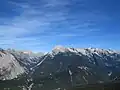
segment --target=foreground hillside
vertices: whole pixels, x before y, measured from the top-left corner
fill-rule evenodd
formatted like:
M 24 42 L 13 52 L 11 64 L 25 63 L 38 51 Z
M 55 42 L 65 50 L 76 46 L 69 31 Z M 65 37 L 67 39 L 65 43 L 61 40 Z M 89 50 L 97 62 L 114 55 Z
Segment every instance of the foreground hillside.
M 55 89 L 51 89 L 54 90 L 119 90 L 120 88 L 120 80 L 114 80 L 116 81 L 112 81 L 104 83 L 89 84 L 74 86 L 68 87 L 67 89 L 59 87 Z M 26 83 L 25 85 L 25 82 L 13 80 L 9 81 L 0 81 L 0 90 L 41 90 L 38 86 L 35 85 L 38 83 L 31 82 L 33 83 L 35 84 L 31 84 L 28 88 L 27 85 L 29 84 Z M 41 85 L 40 83 L 39 86 Z M 41 89 L 43 90 L 45 89 Z
M 99 84 L 101 83 L 95 84 L 91 84 L 78 86 L 70 88 L 69 90 L 119 90 L 120 88 L 120 81 L 111 81 L 113 82 L 105 83 Z
M 89 85 L 91 84 L 97 86 L 101 85 L 101 83 L 104 83 L 117 80 L 120 76 L 120 52 L 115 51 L 111 50 L 107 50 L 95 48 L 71 48 L 59 47 L 55 47 L 51 52 L 37 56 L 35 55 L 24 54 L 23 52 L 19 52 L 8 50 L 1 50 L 0 53 L 1 57 L 0 58 L 0 65 L 1 63 L 0 70 L 1 68 L 0 75 L 0 80 L 1 78 L 0 85 L 0 90 L 6 88 L 10 90 L 69 90 L 70 86 L 72 88 L 78 86 L 84 85 Z M 99 90 L 101 88 L 95 87 Z M 88 90 L 86 89 L 82 88 L 84 89 L 82 90 Z M 93 90 L 94 86 L 91 90 Z M 78 90 L 77 88 L 74 89 Z M 104 87 L 104 86 L 105 85 L 101 86 Z M 97 84 L 94 83 L 99 83 Z M 108 86 L 109 88 L 109 83 Z

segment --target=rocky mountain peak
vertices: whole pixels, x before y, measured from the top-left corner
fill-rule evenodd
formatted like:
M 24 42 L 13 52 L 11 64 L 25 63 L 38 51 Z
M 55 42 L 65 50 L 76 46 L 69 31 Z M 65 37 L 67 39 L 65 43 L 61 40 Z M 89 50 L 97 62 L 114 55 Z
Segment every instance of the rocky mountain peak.
M 57 54 L 61 52 L 63 53 L 69 50 L 67 49 L 69 48 L 66 48 L 62 46 L 58 45 L 60 46 L 55 46 L 52 51 L 54 54 Z
M 11 80 L 11 81 L 16 78 L 17 78 L 18 81 L 15 81 L 15 83 L 17 82 L 23 83 L 25 82 L 27 83 L 29 87 L 33 86 L 33 88 L 39 87 L 39 89 L 44 90 L 54 90 L 52 89 L 56 87 L 54 86 L 61 85 L 58 87 L 70 87 L 71 85 L 84 84 L 89 84 L 99 82 L 105 82 L 119 78 L 120 74 L 120 53 L 116 51 L 110 50 L 108 48 L 108 50 L 96 48 L 74 48 L 68 47 L 68 48 L 61 46 L 57 46 L 52 50 L 53 51 L 46 54 L 43 54 L 41 57 L 41 53 L 38 53 L 37 57 L 35 53 L 35 56 L 34 53 L 30 54 L 30 55 L 22 53 L 18 51 L 12 50 L 5 50 L 1 49 L 0 52 L 0 80 Z M 20 75 L 20 78 L 17 77 L 17 75 Z M 40 82 L 41 80 L 46 83 L 44 83 Z M 43 87 L 38 86 L 41 84 Z M 20 84 L 18 83 L 18 87 Z M 32 85 L 35 84 L 37 85 Z M 45 89 L 42 88 L 44 87 Z M 24 76 L 25 74 L 25 78 Z
M 56 55 L 56 54 L 60 53 L 64 53 L 69 52 L 78 54 L 79 53 L 83 54 L 84 55 L 88 55 L 93 53 L 94 54 L 100 55 L 101 54 L 107 54 L 105 55 L 110 54 L 116 54 L 114 53 L 119 54 L 120 54 L 120 52 L 114 50 L 108 49 L 92 48 L 93 47 L 87 48 L 74 48 L 68 47 L 68 48 L 61 46 L 57 46 L 52 50 L 52 54 Z

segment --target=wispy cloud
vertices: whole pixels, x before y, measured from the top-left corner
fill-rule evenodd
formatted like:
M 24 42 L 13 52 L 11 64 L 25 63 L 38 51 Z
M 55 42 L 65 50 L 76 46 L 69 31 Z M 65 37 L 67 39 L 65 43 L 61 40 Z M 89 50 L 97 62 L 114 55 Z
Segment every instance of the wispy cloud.
M 78 14 L 75 15 L 74 13 L 70 13 L 71 11 L 70 5 L 73 4 L 69 1 L 71 0 L 49 0 L 33 1 L 25 0 L 28 2 L 24 2 L 18 3 L 19 2 L 8 1 L 8 3 L 10 6 L 14 6 L 15 7 L 11 10 L 19 14 L 12 15 L 15 17 L 11 18 L 10 17 L 6 18 L 0 17 L 0 36 L 1 40 L 0 45 L 2 47 L 25 48 L 26 46 L 30 46 L 26 48 L 31 49 L 29 48 L 33 49 L 33 48 L 42 46 L 44 49 L 48 44 L 48 48 L 49 47 L 48 43 L 51 42 L 55 43 L 57 39 L 64 40 L 65 38 L 74 37 L 81 37 L 85 36 L 94 32 L 99 32 L 99 30 L 98 29 L 90 28 L 90 26 L 93 26 L 94 27 L 95 23 L 92 23 L 86 20 L 96 19 L 99 17 L 95 15 L 96 14 L 90 12 L 86 13 L 86 12 L 81 13 L 77 15 Z M 4 12 L 7 13 L 7 12 L 8 11 Z M 79 15 L 79 19 L 78 16 L 78 15 Z
M 34 46 L 41 45 L 45 44 L 44 40 L 37 40 L 35 39 L 40 39 L 40 35 L 39 37 L 35 37 L 27 38 L 27 40 L 25 36 L 30 34 L 31 35 L 37 33 L 39 33 L 50 32 L 51 28 L 52 22 L 63 20 L 65 20 L 66 19 L 62 16 L 63 14 L 62 12 L 58 12 L 57 10 L 56 14 L 54 11 L 52 12 L 48 10 L 47 9 L 46 11 L 47 7 L 52 7 L 58 5 L 62 5 L 63 3 L 57 1 L 52 1 L 54 0 L 50 1 L 45 1 L 45 3 L 41 9 L 39 7 L 40 6 L 32 5 L 28 2 L 29 3 L 20 3 L 9 1 L 9 5 L 13 5 L 17 8 L 13 8 L 13 11 L 21 13 L 18 15 L 14 16 L 14 18 L 10 18 L 10 16 L 8 19 L 1 17 L 0 18 L 1 22 L 0 27 L 0 37 L 1 39 L 0 46 L 6 47 L 11 46 L 9 47 L 20 46 L 31 46 L 30 48 Z M 42 10 L 43 7 L 44 10 Z M 58 17 L 60 18 L 57 18 Z
M 35 32 L 35 30 L 38 32 L 44 32 L 46 28 L 47 32 L 48 31 L 52 22 L 65 20 L 65 17 L 61 15 L 63 15 L 63 13 L 61 12 L 56 12 L 52 11 L 54 12 L 48 11 L 48 12 L 44 10 L 38 9 L 40 10 L 38 10 L 33 7 L 37 7 L 34 5 L 30 5 L 29 3 L 25 4 L 27 3 L 21 3 L 11 2 L 12 1 L 8 2 L 12 5 L 15 5 L 16 7 L 20 7 L 20 9 L 15 9 L 16 12 L 20 12 L 20 15 L 19 16 L 15 16 L 14 18 L 11 19 L 13 20 L 9 19 L 3 19 L 4 22 L 2 23 L 6 23 L 4 25 L 0 25 L 1 34 L 5 35 L 6 36 L 15 36 L 15 37 L 20 35 L 23 34 L 31 33 Z M 51 1 L 50 1 L 46 4 L 44 5 L 50 4 L 50 3 L 54 5 L 59 4 L 61 3 L 59 2 L 54 0 L 53 2 Z M 4 33 L 5 31 L 6 35 L 2 33 Z M 57 18 L 58 17 L 60 18 Z

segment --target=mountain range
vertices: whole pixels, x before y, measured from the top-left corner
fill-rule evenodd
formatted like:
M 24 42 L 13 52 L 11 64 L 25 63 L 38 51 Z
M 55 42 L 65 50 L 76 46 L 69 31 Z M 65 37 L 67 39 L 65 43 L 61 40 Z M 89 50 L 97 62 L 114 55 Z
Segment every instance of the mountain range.
M 67 90 L 71 87 L 75 87 L 76 86 L 92 84 L 99 83 L 99 84 L 114 81 L 119 79 L 120 75 L 120 52 L 108 49 L 90 48 L 68 48 L 60 46 L 56 46 L 52 51 L 45 54 L 40 52 L 41 53 L 35 53 L 24 51 L 18 51 L 11 49 L 6 50 L 0 49 L 0 90 Z

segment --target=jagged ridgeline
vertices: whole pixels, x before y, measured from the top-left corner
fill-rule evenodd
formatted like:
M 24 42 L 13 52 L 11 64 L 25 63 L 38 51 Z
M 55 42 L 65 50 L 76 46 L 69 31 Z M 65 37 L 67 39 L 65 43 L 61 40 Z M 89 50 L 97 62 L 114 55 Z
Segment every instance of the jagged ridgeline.
M 74 87 L 84 85 L 95 84 L 95 83 L 99 84 L 114 81 L 119 81 L 120 71 L 120 52 L 112 50 L 107 50 L 95 48 L 67 48 L 59 46 L 60 47 L 55 47 L 52 51 L 47 53 L 48 54 L 40 53 L 35 53 L 26 51 L 22 51 L 10 50 L 12 49 L 6 50 L 0 49 L 0 90 L 50 90 L 65 90 Z M 103 90 L 99 88 L 95 89 L 96 90 Z M 84 89 L 82 90 L 86 90 L 88 89 Z M 91 90 L 95 90 L 93 89 L 93 88 Z

